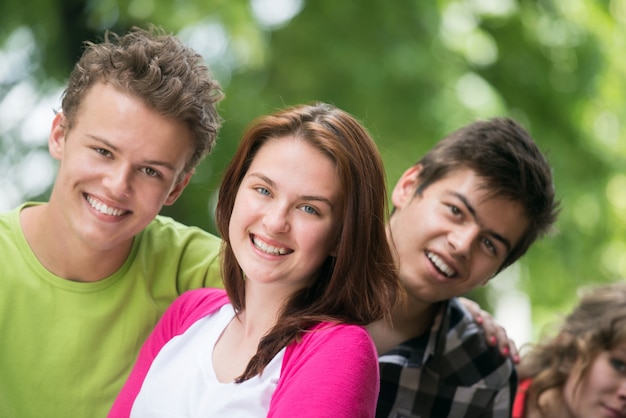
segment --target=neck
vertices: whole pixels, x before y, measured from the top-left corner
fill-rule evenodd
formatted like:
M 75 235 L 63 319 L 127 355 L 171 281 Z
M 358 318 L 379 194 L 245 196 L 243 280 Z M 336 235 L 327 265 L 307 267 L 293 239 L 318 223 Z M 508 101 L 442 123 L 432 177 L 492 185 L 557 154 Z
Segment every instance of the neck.
M 49 271 L 59 277 L 74 281 L 87 282 L 94 282 L 105 278 L 111 275 L 121 267 L 127 258 L 132 245 L 132 240 L 125 245 L 116 247 L 110 251 L 99 251 L 89 247 L 80 242 L 72 241 L 71 236 L 63 227 L 65 221 L 55 216 L 48 203 L 25 208 L 20 212 L 20 224 L 28 244 L 40 263 Z
M 292 294 L 279 291 L 276 286 L 256 283 L 253 280 L 247 279 L 245 285 L 245 308 L 241 319 L 246 334 L 259 334 L 263 335 L 276 325 L 279 315 L 285 304 L 287 299 Z
M 439 304 L 427 304 L 415 300 L 407 295 L 406 299 L 396 305 L 393 310 L 391 323 L 386 323 L 382 320 L 377 321 L 369 325 L 368 329 L 374 341 L 379 355 L 383 354 L 399 344 L 410 339 L 417 337 L 427 332 L 430 328 Z

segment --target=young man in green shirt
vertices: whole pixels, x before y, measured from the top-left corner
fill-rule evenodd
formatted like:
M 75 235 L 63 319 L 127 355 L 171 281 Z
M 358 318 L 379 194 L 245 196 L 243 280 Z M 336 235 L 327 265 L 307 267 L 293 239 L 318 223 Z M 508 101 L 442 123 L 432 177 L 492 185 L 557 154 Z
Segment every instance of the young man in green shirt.
M 28 203 L 0 216 L 0 331 L 0 417 L 105 417 L 129 371 L 139 348 L 167 306 L 183 291 L 203 286 L 221 286 L 218 256 L 220 241 L 217 237 L 158 215 L 163 205 L 172 205 L 188 183 L 198 162 L 213 148 L 220 122 L 215 105 L 224 95 L 199 54 L 156 27 L 148 30 L 135 29 L 120 37 L 109 33 L 101 44 L 89 43 L 72 73 L 62 99 L 62 110 L 55 116 L 49 138 L 49 153 L 59 161 L 58 174 L 48 203 Z

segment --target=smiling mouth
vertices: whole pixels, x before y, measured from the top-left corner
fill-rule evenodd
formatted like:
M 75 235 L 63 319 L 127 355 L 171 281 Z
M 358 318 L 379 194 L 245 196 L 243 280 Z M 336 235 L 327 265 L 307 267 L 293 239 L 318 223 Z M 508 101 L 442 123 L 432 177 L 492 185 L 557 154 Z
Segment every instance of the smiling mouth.
M 287 248 L 273 246 L 266 243 L 252 234 L 252 241 L 255 247 L 261 251 L 267 254 L 272 255 L 284 255 L 292 253 L 294 251 Z
M 609 411 L 610 414 L 616 417 L 625 417 L 626 415 L 626 413 L 625 412 L 621 412 L 625 409 L 623 408 L 614 408 L 608 405 L 603 405 L 605 409 Z
M 456 271 L 446 263 L 442 258 L 435 254 L 431 252 L 427 251 L 426 255 L 440 273 L 447 277 L 451 277 L 455 275 Z
M 93 197 L 89 195 L 85 195 L 87 201 L 92 208 L 101 213 L 111 216 L 119 217 L 129 213 L 129 211 L 117 208 L 110 207 Z

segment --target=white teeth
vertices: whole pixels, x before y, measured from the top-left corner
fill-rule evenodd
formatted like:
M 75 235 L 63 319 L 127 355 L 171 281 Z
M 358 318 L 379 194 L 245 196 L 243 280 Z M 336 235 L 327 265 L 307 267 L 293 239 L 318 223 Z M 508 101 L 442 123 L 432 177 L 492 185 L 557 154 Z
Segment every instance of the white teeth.
M 109 207 L 103 203 L 98 201 L 91 196 L 87 196 L 87 200 L 92 207 L 98 211 L 105 214 L 112 216 L 121 216 L 126 212 L 123 210 Z
M 260 240 L 255 236 L 253 236 L 253 242 L 256 247 L 266 253 L 273 255 L 284 255 L 288 253 L 288 249 L 271 246 Z
M 450 277 L 456 272 L 449 266 L 437 255 L 430 252 L 425 253 L 427 256 L 439 270 L 447 276 Z

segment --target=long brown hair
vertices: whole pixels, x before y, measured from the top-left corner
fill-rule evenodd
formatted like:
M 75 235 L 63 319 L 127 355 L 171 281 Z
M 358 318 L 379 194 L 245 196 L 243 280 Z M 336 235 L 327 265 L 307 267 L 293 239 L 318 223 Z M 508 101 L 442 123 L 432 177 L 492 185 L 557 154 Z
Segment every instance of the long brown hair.
M 239 186 L 259 149 L 269 140 L 289 136 L 293 136 L 310 144 L 332 160 L 337 167 L 343 199 L 343 209 L 335 257 L 328 257 L 320 268 L 316 278 L 310 286 L 297 292 L 286 302 L 275 325 L 260 342 L 257 352 L 238 381 L 244 381 L 258 374 L 281 349 L 297 339 L 305 330 L 322 321 L 365 325 L 381 318 L 389 319 L 391 308 L 398 296 L 399 289 L 392 255 L 385 233 L 386 211 L 386 191 L 383 164 L 375 143 L 362 125 L 346 112 L 323 102 L 292 107 L 257 119 L 249 126 L 223 178 L 216 213 L 216 223 L 223 238 L 222 271 L 226 290 L 236 311 L 245 310 L 245 294 L 244 277 L 232 250 L 229 235 L 229 224 Z

